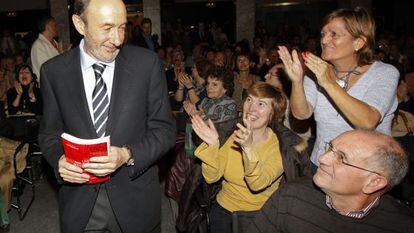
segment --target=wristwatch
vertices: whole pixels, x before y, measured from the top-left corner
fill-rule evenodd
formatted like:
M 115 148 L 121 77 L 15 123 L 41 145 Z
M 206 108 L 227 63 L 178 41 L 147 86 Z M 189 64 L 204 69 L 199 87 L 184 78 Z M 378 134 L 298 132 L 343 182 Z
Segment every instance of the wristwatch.
M 134 159 L 132 155 L 132 151 L 129 145 L 125 145 L 121 148 L 126 148 L 128 152 L 129 156 L 129 157 L 126 163 L 126 166 L 134 166 Z

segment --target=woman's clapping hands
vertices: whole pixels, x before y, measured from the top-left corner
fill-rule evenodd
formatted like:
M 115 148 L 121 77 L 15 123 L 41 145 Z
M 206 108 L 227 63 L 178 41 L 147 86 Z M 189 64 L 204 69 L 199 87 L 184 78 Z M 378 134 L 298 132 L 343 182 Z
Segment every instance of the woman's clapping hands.
M 209 118 L 206 123 L 199 115 L 193 115 L 191 119 L 193 129 L 200 138 L 206 143 L 210 146 L 219 144 L 219 135 L 213 123 Z
M 278 51 L 280 58 L 282 61 L 284 65 L 284 69 L 286 73 L 289 77 L 293 83 L 299 83 L 303 81 L 304 74 L 304 70 L 300 61 L 299 56 L 296 50 L 293 50 L 291 55 L 288 50 L 285 46 L 278 46 L 279 50 Z
M 324 88 L 329 84 L 336 83 L 332 77 L 333 74 L 334 76 L 334 71 L 332 66 L 321 58 L 309 52 L 301 53 L 304 60 L 306 67 L 308 67 L 315 75 L 317 79 L 318 84 L 322 87 Z
M 243 118 L 244 127 L 242 124 L 238 123 L 237 124 L 238 129 L 234 132 L 234 141 L 238 143 L 242 148 L 244 150 L 251 147 L 253 143 L 253 134 L 251 128 L 251 123 L 250 119 L 247 116 Z

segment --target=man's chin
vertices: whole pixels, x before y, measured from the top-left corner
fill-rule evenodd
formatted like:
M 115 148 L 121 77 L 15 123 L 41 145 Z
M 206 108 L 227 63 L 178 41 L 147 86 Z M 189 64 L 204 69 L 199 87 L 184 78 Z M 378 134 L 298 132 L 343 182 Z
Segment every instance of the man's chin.
M 119 52 L 119 50 L 117 50 L 114 53 L 110 54 L 109 54 L 101 59 L 103 62 L 107 62 L 108 63 L 113 62 L 116 58 Z
M 101 51 L 94 56 L 92 57 L 94 57 L 98 60 L 102 62 L 109 63 L 113 62 L 116 58 L 119 52 L 119 49 L 118 49 L 113 52 Z
M 323 180 L 328 178 L 329 174 L 328 174 L 320 168 L 319 167 L 313 177 L 313 181 L 318 187 L 322 188 L 323 184 Z

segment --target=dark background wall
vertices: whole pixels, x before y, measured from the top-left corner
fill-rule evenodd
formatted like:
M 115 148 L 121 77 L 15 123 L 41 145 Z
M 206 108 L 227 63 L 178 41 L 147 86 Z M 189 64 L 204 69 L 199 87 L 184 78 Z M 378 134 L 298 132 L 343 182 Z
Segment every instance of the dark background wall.
M 341 5 L 342 0 L 310 0 L 302 1 L 302 4 L 287 6 L 265 6 L 264 2 L 284 2 L 280 0 L 276 1 L 271 1 L 257 0 L 256 9 L 256 19 L 264 21 L 268 31 L 274 32 L 278 25 L 288 22 L 293 25 L 299 25 L 306 20 L 312 28 L 319 28 L 320 21 L 327 13 Z M 208 9 L 205 5 L 207 1 L 197 0 L 161 0 L 161 11 L 162 21 L 174 23 L 177 18 L 181 18 L 185 24 L 195 24 L 197 20 L 203 20 L 208 22 L 217 21 L 229 35 L 230 38 L 234 36 L 235 14 L 235 5 L 233 1 L 216 1 L 216 7 Z M 36 23 L 41 16 L 50 14 L 49 3 L 50 0 L 0 0 L 0 30 L 7 27 L 16 32 L 33 31 L 36 29 Z M 392 0 L 372 0 L 372 11 L 377 23 L 379 29 L 383 29 L 390 30 L 397 33 L 404 32 L 414 32 L 414 1 Z M 133 4 L 142 5 L 142 0 L 123 0 L 128 4 Z M 68 0 L 69 6 L 74 0 Z

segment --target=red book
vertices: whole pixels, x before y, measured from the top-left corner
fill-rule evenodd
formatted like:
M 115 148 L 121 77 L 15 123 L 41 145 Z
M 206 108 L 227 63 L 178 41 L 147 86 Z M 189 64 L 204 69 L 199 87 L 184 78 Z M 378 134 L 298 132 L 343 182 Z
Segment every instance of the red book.
M 92 139 L 82 139 L 66 133 L 61 134 L 62 143 L 64 148 L 65 155 L 68 162 L 73 164 L 81 168 L 83 163 L 87 163 L 91 157 L 102 156 L 107 156 L 110 149 L 110 137 L 108 136 L 102 138 Z M 85 171 L 85 173 L 89 174 L 90 178 L 86 184 L 91 184 L 100 183 L 109 180 L 110 176 L 99 177 L 91 174 Z

